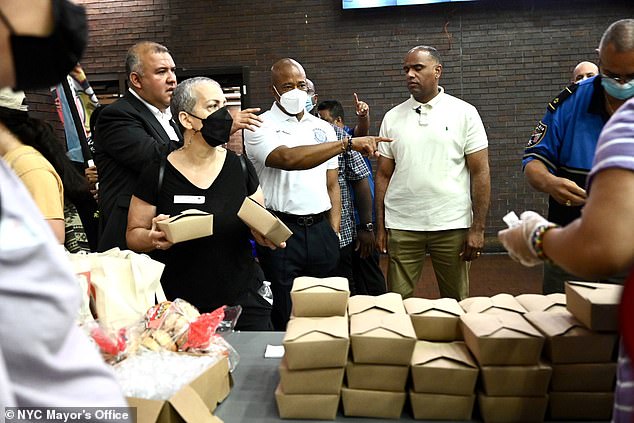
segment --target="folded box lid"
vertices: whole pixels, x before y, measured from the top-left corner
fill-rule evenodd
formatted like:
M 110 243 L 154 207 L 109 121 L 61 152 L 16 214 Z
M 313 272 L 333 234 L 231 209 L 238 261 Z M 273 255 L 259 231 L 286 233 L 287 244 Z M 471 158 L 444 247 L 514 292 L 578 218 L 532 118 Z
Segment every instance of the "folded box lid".
M 403 338 L 407 338 L 416 339 L 416 335 L 409 315 L 405 314 L 368 315 L 361 315 L 357 314 L 350 317 L 350 335 L 367 335 L 380 333 L 382 337 Z
M 519 313 L 524 313 L 528 311 L 511 295 L 503 293 L 490 297 L 469 297 L 459 302 L 460 306 L 468 313 L 483 313 L 493 309 L 498 309 L 503 311 L 507 311 Z
M 183 211 L 179 214 L 171 217 L 160 222 L 171 223 L 172 223 L 182 219 L 186 219 L 187 217 L 202 216 L 208 216 L 212 214 L 207 212 L 206 212 L 196 209 L 188 209 Z
M 477 337 L 500 338 L 504 338 L 509 337 L 513 332 L 517 336 L 526 336 L 530 337 L 543 338 L 542 334 L 525 319 L 522 315 L 506 314 L 495 315 L 489 314 L 468 313 L 459 317 L 462 321 Z
M 300 342 L 308 337 L 312 340 L 345 339 L 349 339 L 347 319 L 345 316 L 333 316 L 331 317 L 297 317 L 289 320 L 283 342 Z
M 590 334 L 591 332 L 578 320 L 569 312 L 565 311 L 561 311 L 557 312 L 529 312 L 524 315 L 526 319 L 548 337 L 561 336 L 568 334 Z
M 623 285 L 601 283 L 574 281 L 566 281 L 567 285 L 574 289 L 584 298 L 595 304 L 619 304 L 622 293 Z
M 419 315 L 427 315 L 436 317 L 447 316 L 453 316 L 457 317 L 465 313 L 464 311 L 456 299 L 451 298 L 429 299 L 413 297 L 402 300 L 407 313 L 412 316 Z
M 351 316 L 373 309 L 379 309 L 391 313 L 406 315 L 405 308 L 403 304 L 402 296 L 397 293 L 391 292 L 377 296 L 365 295 L 356 295 L 349 298 L 348 303 L 348 314 Z
M 553 309 L 561 308 L 564 309 L 566 305 L 566 298 L 564 293 L 553 293 L 548 295 L 536 294 L 522 294 L 515 297 L 516 300 L 528 311 L 547 311 Z
M 341 277 L 318 278 L 314 277 L 302 276 L 294 279 L 291 292 L 318 292 L 320 293 L 337 291 L 342 292 L 348 292 L 349 290 L 348 279 Z
M 457 364 L 475 368 L 477 368 L 477 364 L 466 346 L 463 342 L 439 342 L 417 341 L 415 347 L 412 357 L 411 364 L 412 366 L 428 364 L 440 359 L 445 359 Z

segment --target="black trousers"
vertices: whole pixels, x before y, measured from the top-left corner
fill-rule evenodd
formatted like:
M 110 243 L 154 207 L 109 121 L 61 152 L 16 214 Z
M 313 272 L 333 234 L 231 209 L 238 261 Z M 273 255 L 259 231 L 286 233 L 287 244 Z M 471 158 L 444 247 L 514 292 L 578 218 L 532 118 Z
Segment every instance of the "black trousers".
M 310 225 L 300 224 L 297 219 L 289 218 L 285 215 L 284 222 L 294 234 L 286 242 L 286 248 L 273 250 L 257 245 L 257 252 L 260 264 L 267 280 L 271 282 L 271 287 L 273 294 L 273 307 L 271 317 L 275 331 L 285 331 L 292 307 L 290 293 L 294 279 L 300 276 L 308 276 L 320 278 L 334 276 L 336 271 L 339 258 L 339 239 L 325 216 L 316 222 L 310 221 Z
M 371 256 L 365 258 L 361 258 L 358 251 L 352 250 L 352 268 L 356 295 L 372 295 L 374 296 L 381 295 L 387 292 L 387 287 L 385 277 L 379 265 L 379 253 L 375 251 Z

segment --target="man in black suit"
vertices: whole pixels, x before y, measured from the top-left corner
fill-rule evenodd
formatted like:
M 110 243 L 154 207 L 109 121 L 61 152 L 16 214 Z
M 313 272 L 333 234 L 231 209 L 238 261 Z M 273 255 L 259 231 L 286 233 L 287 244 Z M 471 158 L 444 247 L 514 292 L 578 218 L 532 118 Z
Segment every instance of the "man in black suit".
M 95 128 L 95 159 L 99 174 L 99 193 L 100 233 L 98 250 L 103 251 L 115 247 L 126 249 L 125 235 L 130 198 L 139 175 L 145 165 L 160 156 L 163 151 L 167 152 L 183 142 L 182 135 L 172 119 L 169 107 L 173 91 L 177 84 L 174 62 L 167 48 L 157 43 L 144 41 L 132 46 L 128 51 L 126 59 L 126 70 L 129 86 L 128 92 L 121 98 L 112 104 L 104 108 L 100 115 Z

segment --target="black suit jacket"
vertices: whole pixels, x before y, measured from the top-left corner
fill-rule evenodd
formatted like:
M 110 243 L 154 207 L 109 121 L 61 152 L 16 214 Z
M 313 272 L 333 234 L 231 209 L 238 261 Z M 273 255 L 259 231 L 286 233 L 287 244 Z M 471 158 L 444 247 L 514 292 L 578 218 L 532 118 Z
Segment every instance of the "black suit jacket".
M 115 247 L 127 249 L 125 237 L 128 210 L 131 196 L 141 172 L 147 164 L 174 148 L 177 144 L 171 140 L 159 122 L 145 105 L 128 91 L 124 97 L 104 108 L 100 114 L 96 125 L 94 138 L 95 154 L 94 158 L 99 177 L 99 194 L 100 230 L 98 251 L 103 251 Z M 179 137 L 179 143 L 182 143 L 182 136 L 176 125 L 172 123 Z

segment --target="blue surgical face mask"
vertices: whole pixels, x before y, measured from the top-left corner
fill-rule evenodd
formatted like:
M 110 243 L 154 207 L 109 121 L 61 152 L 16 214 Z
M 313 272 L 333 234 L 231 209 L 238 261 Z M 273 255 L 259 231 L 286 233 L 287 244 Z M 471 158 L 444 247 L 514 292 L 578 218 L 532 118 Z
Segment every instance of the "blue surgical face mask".
M 634 97 L 634 80 L 621 84 L 610 78 L 602 76 L 601 83 L 607 94 L 614 98 L 621 100 L 626 100 L 630 98 Z
M 306 112 L 310 113 L 313 110 L 314 106 L 313 101 L 314 95 L 308 95 L 307 99 L 306 100 L 305 108 Z

